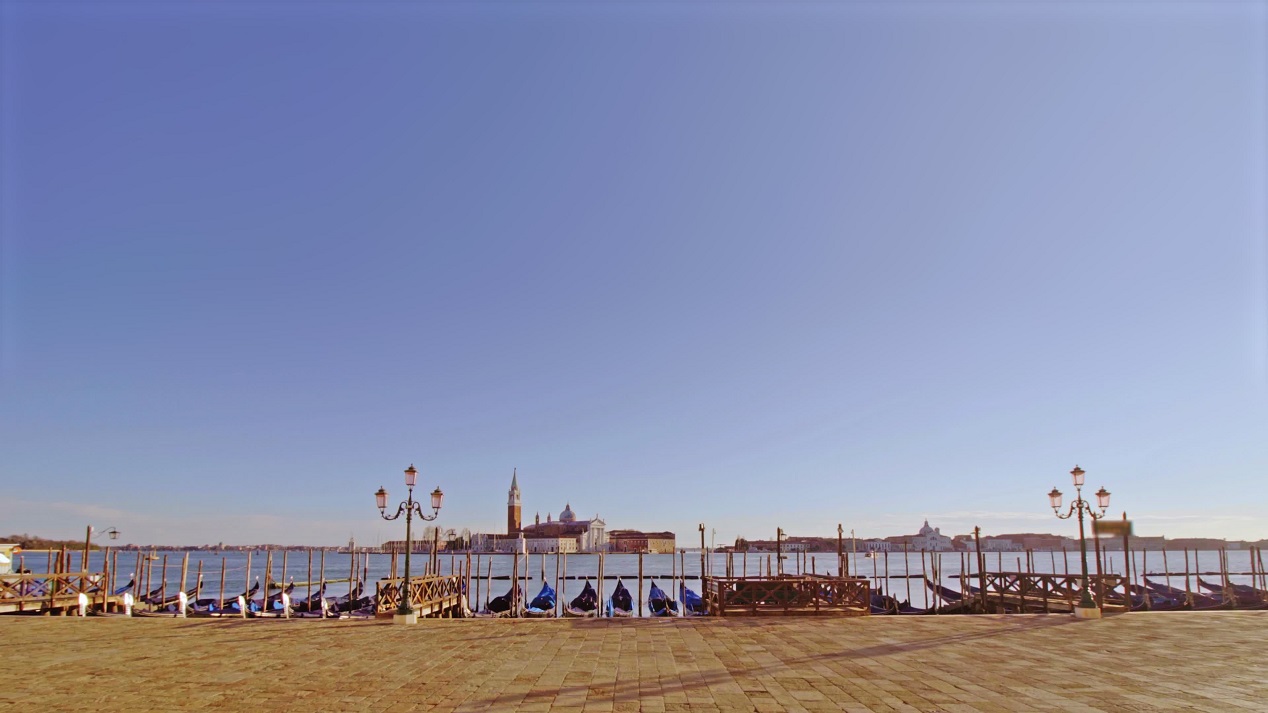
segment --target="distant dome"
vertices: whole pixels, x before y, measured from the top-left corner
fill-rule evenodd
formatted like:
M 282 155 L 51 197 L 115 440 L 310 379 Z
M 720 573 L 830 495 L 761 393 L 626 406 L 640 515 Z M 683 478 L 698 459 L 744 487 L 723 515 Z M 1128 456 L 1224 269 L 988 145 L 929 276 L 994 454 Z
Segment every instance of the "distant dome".
M 919 533 L 921 535 L 929 535 L 934 533 L 934 530 L 929 525 L 928 521 L 926 519 Z
M 571 508 L 569 502 L 559 516 L 559 522 L 563 522 L 568 523 L 575 522 L 576 518 Z

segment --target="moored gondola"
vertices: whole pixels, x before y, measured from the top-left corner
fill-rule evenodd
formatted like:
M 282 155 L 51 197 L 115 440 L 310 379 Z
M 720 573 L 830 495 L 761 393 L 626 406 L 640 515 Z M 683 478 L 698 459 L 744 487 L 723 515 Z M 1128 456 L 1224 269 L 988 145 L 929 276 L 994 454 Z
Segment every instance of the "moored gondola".
M 708 614 L 707 605 L 701 596 L 692 590 L 686 587 L 685 582 L 680 582 L 680 602 L 682 603 L 684 616 L 703 616 Z
M 516 594 L 517 587 L 513 584 L 511 589 L 504 595 L 489 600 L 487 607 L 484 611 L 479 613 L 478 616 L 482 616 L 500 618 L 513 617 L 518 613 L 513 610 L 513 602 L 517 599 Z
M 598 597 L 588 578 L 580 594 L 565 606 L 563 614 L 568 617 L 595 617 L 598 612 Z
M 657 585 L 653 579 L 649 592 L 648 599 L 649 610 L 652 616 L 658 617 L 677 616 L 678 608 L 677 602 L 672 599 L 662 590 Z
M 630 593 L 623 584 L 622 580 L 618 578 L 617 583 L 613 591 L 606 604 L 606 612 L 609 617 L 629 617 L 633 616 L 633 600 Z
M 1231 583 L 1227 586 L 1211 583 L 1199 577 L 1198 582 L 1200 587 L 1210 592 L 1215 596 L 1239 609 L 1255 609 L 1264 608 L 1268 603 L 1268 594 L 1248 585 Z
M 1182 609 L 1205 610 L 1230 608 L 1227 604 L 1217 598 L 1195 592 L 1186 592 L 1185 590 L 1153 582 L 1147 578 L 1143 578 L 1144 583 L 1151 593 L 1151 598 L 1159 593 L 1182 603 L 1178 608 Z
M 556 592 L 548 583 L 543 582 L 542 588 L 525 609 L 524 614 L 526 617 L 537 618 L 549 618 L 555 616 L 554 610 L 556 603 Z

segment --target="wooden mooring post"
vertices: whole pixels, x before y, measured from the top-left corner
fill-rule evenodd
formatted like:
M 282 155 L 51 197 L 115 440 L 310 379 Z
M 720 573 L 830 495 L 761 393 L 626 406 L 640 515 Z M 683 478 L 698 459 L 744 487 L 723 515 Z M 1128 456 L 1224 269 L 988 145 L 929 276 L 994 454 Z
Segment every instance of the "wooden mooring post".
M 638 598 L 638 616 L 643 617 L 643 599 L 644 587 L 643 583 L 644 575 L 644 569 L 643 552 L 640 551 L 638 557 L 638 582 L 637 586 Z

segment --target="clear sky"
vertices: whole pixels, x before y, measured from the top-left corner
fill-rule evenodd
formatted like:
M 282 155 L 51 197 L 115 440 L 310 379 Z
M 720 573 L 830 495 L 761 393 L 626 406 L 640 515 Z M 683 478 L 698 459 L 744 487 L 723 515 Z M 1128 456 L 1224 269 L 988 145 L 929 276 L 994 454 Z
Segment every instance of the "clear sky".
M 1147 535 L 1268 538 L 1267 15 L 1265 3 L 110 3 L 7 2 L 0 16 L 0 531 L 78 537 L 86 524 L 119 528 L 127 542 L 331 543 L 402 538 L 403 525 L 379 521 L 373 490 L 403 495 L 401 470 L 414 462 L 424 491 L 446 490 L 441 526 L 502 532 L 511 469 L 518 467 L 527 521 L 571 504 L 581 517 L 599 513 L 611 528 L 672 529 L 688 544 L 702 521 L 717 537 L 834 534 L 838 522 L 864 536 L 913 533 L 926 517 L 945 532 L 1076 532 L 1053 518 L 1045 494 L 1078 462 Z

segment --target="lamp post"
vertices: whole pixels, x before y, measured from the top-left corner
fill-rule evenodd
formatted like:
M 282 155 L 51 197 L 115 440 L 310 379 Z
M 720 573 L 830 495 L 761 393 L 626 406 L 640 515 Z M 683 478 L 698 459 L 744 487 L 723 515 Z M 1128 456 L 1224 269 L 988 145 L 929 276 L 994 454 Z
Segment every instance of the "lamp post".
M 705 524 L 699 523 L 698 528 L 700 534 L 701 548 L 701 568 L 700 570 L 701 586 L 703 589 L 704 585 L 706 567 Z M 685 579 L 685 571 L 684 573 L 684 581 Z
M 777 564 L 777 575 L 782 575 L 782 561 L 783 557 L 782 552 L 782 538 L 784 535 L 784 531 L 780 528 L 777 527 L 777 556 L 776 560 Z
M 404 472 L 408 495 L 406 500 L 401 502 L 396 513 L 391 516 L 386 515 L 388 492 L 382 487 L 375 493 L 377 506 L 384 520 L 395 520 L 405 513 L 406 519 L 406 528 L 404 577 L 398 609 L 395 617 L 396 623 L 409 624 L 415 623 L 417 616 L 412 607 L 410 581 L 411 524 L 414 515 L 425 521 L 431 521 L 436 519 L 442 504 L 443 493 L 438 486 L 431 494 L 431 506 L 434 513 L 430 516 L 424 514 L 421 503 L 414 501 L 412 493 L 417 477 L 417 471 L 412 464 Z
M 1071 472 L 1073 483 L 1076 488 L 1076 498 L 1071 504 L 1065 515 L 1061 515 L 1062 501 L 1062 494 L 1055 486 L 1049 494 L 1050 504 L 1059 519 L 1068 519 L 1078 514 L 1082 583 L 1082 589 L 1079 602 L 1074 613 L 1078 618 L 1099 618 L 1100 610 L 1091 597 L 1088 567 L 1084 518 L 1085 514 L 1094 521 L 1103 518 L 1110 502 L 1110 493 L 1103 487 L 1096 493 L 1097 501 L 1096 509 L 1082 497 L 1081 492 L 1084 482 L 1084 471 L 1076 465 Z

